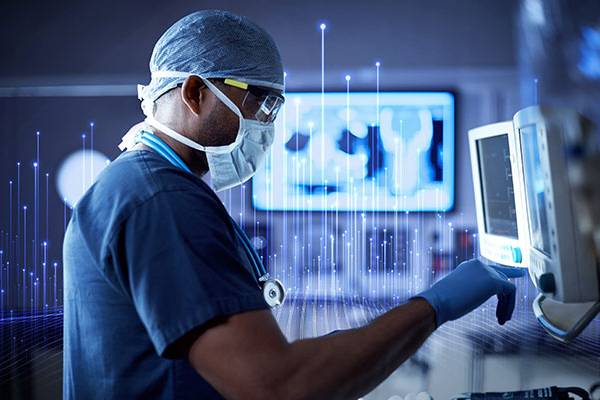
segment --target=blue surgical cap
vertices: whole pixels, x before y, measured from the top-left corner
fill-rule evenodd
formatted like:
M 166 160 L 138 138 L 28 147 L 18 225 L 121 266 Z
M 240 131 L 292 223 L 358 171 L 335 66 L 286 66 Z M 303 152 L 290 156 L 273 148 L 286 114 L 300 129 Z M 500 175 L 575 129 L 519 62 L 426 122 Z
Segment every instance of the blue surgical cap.
M 279 52 L 272 37 L 263 29 L 248 19 L 225 11 L 213 10 L 205 10 L 192 13 L 184 17 L 171 26 L 159 39 L 155 45 L 150 61 L 150 71 L 178 71 L 209 78 L 230 78 L 249 84 L 283 90 L 283 68 Z M 161 77 L 153 76 L 150 83 L 144 88 L 143 98 L 152 102 L 166 92 L 172 89 L 185 80 L 185 76 L 175 77 Z

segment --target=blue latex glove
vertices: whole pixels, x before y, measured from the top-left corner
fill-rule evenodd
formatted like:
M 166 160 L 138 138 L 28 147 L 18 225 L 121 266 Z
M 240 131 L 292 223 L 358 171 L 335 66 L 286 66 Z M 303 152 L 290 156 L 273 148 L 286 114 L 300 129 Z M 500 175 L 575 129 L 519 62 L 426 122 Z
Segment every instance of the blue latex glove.
M 506 267 L 487 265 L 477 259 L 473 259 L 462 263 L 448 275 L 434 284 L 431 288 L 415 296 L 422 298 L 429 302 L 436 312 L 436 323 L 438 327 L 447 321 L 458 319 L 478 307 L 495 294 L 498 298 L 498 303 L 496 311 L 497 320 L 501 326 L 511 318 L 515 305 L 515 298 L 516 286 L 507 279 L 525 276 L 526 269 L 522 268 Z

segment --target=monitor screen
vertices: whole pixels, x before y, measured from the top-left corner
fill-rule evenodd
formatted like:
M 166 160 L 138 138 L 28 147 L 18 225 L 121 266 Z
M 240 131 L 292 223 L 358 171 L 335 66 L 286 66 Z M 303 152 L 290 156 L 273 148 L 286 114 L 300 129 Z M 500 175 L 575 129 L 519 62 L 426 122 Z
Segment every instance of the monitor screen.
M 326 93 L 322 96 L 320 92 L 287 92 L 286 104 L 277 119 L 274 143 L 266 160 L 253 178 L 253 206 L 259 210 L 350 211 L 446 211 L 452 208 L 454 199 L 454 95 L 448 92 L 356 92 L 348 94 L 344 92 Z
M 477 150 L 482 192 L 482 200 L 486 233 L 506 237 L 518 239 L 518 231 L 514 189 L 508 138 L 508 133 L 477 140 Z
M 537 136 L 537 130 L 535 125 L 530 125 L 520 129 L 521 144 L 523 163 L 525 190 L 527 203 L 530 232 L 530 237 L 531 245 L 536 249 L 548 255 L 550 254 L 550 241 L 547 217 L 546 212 L 546 203 L 542 165 L 539 152 Z

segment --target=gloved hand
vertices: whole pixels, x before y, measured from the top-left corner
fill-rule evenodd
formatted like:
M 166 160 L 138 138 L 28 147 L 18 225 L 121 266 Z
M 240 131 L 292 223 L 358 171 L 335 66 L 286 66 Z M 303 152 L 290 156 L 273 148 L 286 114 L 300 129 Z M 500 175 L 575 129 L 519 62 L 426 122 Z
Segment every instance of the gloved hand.
M 525 269 L 521 268 L 505 267 L 486 265 L 477 259 L 473 259 L 462 263 L 453 271 L 445 277 L 437 282 L 429 289 L 414 297 L 422 298 L 429 302 L 436 312 L 436 323 L 438 327 L 447 321 L 458 319 L 478 307 L 494 294 L 498 296 L 498 303 L 496 311 L 497 320 L 501 326 L 511 318 L 515 305 L 515 298 L 516 286 L 507 279 L 525 275 Z

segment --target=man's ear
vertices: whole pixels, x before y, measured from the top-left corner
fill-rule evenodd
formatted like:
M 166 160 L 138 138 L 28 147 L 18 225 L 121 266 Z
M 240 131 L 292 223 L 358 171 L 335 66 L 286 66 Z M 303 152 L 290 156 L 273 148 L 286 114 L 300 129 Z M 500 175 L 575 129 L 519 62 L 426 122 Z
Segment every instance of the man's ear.
M 181 96 L 182 100 L 189 110 L 196 115 L 199 115 L 202 106 L 206 101 L 207 97 L 204 89 L 208 89 L 205 84 L 200 77 L 192 75 L 187 77 L 182 86 L 181 92 Z

